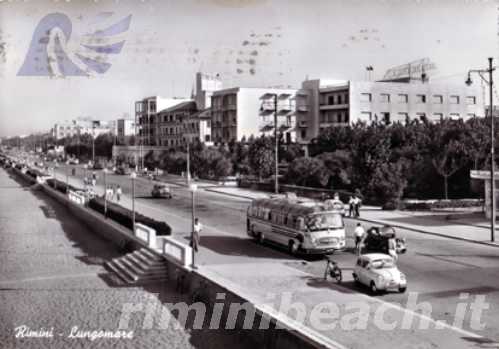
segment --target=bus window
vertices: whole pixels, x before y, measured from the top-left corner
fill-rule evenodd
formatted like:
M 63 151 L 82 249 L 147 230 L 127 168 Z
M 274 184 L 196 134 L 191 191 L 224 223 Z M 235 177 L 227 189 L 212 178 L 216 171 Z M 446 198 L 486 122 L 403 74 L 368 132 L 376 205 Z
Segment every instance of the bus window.
M 303 217 L 299 217 L 296 219 L 297 225 L 296 223 L 296 228 L 299 230 L 305 230 L 305 225 Z

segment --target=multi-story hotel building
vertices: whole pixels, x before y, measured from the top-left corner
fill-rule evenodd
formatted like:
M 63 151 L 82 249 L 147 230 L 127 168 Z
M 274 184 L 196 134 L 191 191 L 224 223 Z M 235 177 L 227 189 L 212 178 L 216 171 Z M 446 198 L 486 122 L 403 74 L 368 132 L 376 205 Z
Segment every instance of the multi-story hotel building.
M 116 131 L 114 123 L 111 121 L 105 121 L 93 120 L 89 118 L 78 118 L 78 119 L 56 123 L 52 129 L 52 136 L 57 140 L 68 137 L 71 137 L 79 135 L 88 134 L 92 135 L 96 137 L 102 134 L 109 133 L 115 134 Z
M 116 122 L 116 135 L 117 143 L 120 144 L 124 145 L 128 144 L 128 140 L 130 137 L 135 135 L 136 130 L 135 121 L 132 119 L 127 119 L 123 118 L 121 119 L 117 119 Z
M 377 122 L 390 123 L 417 119 L 418 120 L 438 121 L 444 118 L 466 119 L 477 116 L 484 116 L 484 104 L 482 95 L 479 88 L 462 85 L 448 85 L 418 82 L 396 82 L 384 81 L 368 82 L 344 81 L 307 80 L 302 83 L 302 88 L 296 93 L 296 108 L 298 135 L 297 140 L 302 143 L 308 143 L 325 129 L 332 126 L 343 126 L 355 123 L 359 121 L 369 123 Z
M 294 137 L 294 117 L 295 106 L 294 99 L 297 89 L 253 88 L 236 87 L 213 92 L 211 106 L 212 110 L 212 122 L 211 126 L 212 134 L 212 140 L 218 144 L 224 144 L 233 140 L 240 141 L 243 137 L 258 136 L 262 134 L 268 134 L 273 132 L 274 125 L 275 99 L 277 95 L 277 111 L 279 132 L 281 132 L 287 140 L 291 141 Z

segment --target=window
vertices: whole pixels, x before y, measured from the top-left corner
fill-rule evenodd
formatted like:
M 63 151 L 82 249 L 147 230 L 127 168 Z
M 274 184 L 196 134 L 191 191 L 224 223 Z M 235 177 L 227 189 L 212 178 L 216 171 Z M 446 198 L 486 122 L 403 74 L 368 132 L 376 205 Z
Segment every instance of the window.
M 451 95 L 450 98 L 450 103 L 453 104 L 458 104 L 460 103 L 459 98 L 459 96 L 457 95 Z
M 364 121 L 371 121 L 372 115 L 372 113 L 370 112 L 365 111 L 361 112 L 361 120 Z
M 399 103 L 408 103 L 408 95 L 406 94 L 400 94 L 398 95 Z
M 337 99 L 338 104 L 342 104 L 342 97 L 343 96 L 339 95 L 338 94 Z
M 468 96 L 467 95 L 466 100 L 467 105 L 475 105 L 476 103 L 476 97 L 474 96 Z
M 389 103 L 390 101 L 390 95 L 388 94 L 383 93 L 381 94 L 380 95 L 380 102 L 385 103 Z
M 335 103 L 334 96 L 328 96 L 328 105 L 334 105 Z
M 416 115 L 418 119 L 418 120 L 423 122 L 427 121 L 427 118 L 425 113 L 419 112 L 421 113 L 416 113 Z
M 301 131 L 301 138 L 304 139 L 306 138 L 306 131 L 307 130 L 303 129 Z
M 361 102 L 370 102 L 372 101 L 372 97 L 371 93 L 361 93 Z
M 401 122 L 405 122 L 409 120 L 409 114 L 405 112 L 399 112 L 398 115 L 397 119 L 398 119 L 397 121 Z
M 433 95 L 433 103 L 436 104 L 442 104 L 443 102 L 443 96 L 441 95 Z
M 390 117 L 390 113 L 386 112 L 382 112 L 384 113 L 381 113 L 382 119 L 383 122 L 387 125 L 391 123 Z
M 443 118 L 443 113 L 434 113 L 433 115 L 433 119 L 436 120 L 442 120 Z
M 426 103 L 426 95 L 422 94 L 418 94 L 417 96 L 416 94 L 416 102 L 419 103 Z

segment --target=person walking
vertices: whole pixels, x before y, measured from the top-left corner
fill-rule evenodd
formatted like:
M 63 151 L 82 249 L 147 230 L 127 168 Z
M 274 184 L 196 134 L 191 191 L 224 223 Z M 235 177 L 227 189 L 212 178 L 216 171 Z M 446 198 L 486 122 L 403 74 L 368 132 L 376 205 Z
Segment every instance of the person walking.
M 116 190 L 116 194 L 117 202 L 120 202 L 120 199 L 122 194 L 122 190 L 120 185 L 118 185 Z
M 397 262 L 398 256 L 396 249 L 397 244 L 396 239 L 394 234 L 393 236 L 388 239 L 388 254 L 393 258 L 395 262 Z
M 111 188 L 111 200 L 114 201 L 116 194 L 116 187 L 114 184 Z
M 349 217 L 353 217 L 354 211 L 354 198 L 351 196 L 350 196 L 348 204 L 349 204 Z
M 354 231 L 355 239 L 355 247 L 357 255 L 360 255 L 361 253 L 362 242 L 365 234 L 365 231 L 361 224 L 362 223 L 357 223 L 357 225 Z
M 198 218 L 195 218 L 194 223 L 193 238 L 191 242 L 191 247 L 195 250 L 193 251 L 198 252 L 198 249 L 200 241 L 200 234 L 202 230 L 203 227 Z

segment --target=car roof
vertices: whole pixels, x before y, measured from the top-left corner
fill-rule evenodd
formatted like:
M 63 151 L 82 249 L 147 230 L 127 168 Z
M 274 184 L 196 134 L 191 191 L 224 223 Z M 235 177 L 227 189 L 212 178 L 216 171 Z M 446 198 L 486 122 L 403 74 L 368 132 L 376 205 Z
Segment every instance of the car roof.
M 368 254 L 361 255 L 360 259 L 361 258 L 366 259 L 372 261 L 372 260 L 383 259 L 389 258 L 390 259 L 394 259 L 389 255 L 381 253 L 370 253 Z

